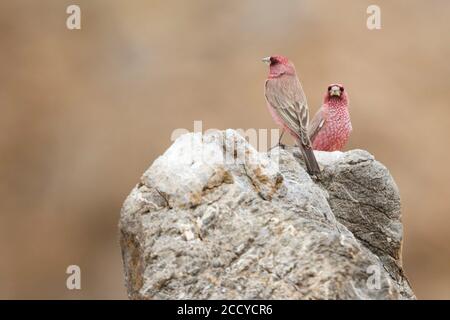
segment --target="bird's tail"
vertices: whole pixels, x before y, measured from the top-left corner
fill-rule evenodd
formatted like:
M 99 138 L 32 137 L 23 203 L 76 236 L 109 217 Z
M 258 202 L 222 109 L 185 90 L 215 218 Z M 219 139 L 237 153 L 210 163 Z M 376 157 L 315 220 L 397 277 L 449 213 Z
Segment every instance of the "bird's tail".
M 305 162 L 308 174 L 312 176 L 316 176 L 320 175 L 321 171 L 313 151 L 312 147 L 309 145 L 301 144 L 300 142 L 299 146 Z

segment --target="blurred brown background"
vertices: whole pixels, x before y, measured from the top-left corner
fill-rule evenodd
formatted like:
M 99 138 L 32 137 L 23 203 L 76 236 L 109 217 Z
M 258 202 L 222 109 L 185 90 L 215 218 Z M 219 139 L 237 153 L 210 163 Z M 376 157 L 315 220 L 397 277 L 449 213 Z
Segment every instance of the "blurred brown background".
M 405 236 L 403 252 L 406 271 L 418 298 L 450 298 L 450 207 L 448 149 L 450 126 L 450 41 L 450 0 L 423 1 L 368 1 L 356 0 L 334 1 L 222 1 L 137 1 L 86 0 L 68 1 L 0 1 L 0 253 L 0 298 L 125 298 L 117 225 L 121 204 L 144 170 L 171 144 L 170 135 L 175 128 L 193 129 L 193 120 L 203 120 L 203 128 L 275 128 L 265 107 L 263 84 L 268 70 L 259 58 L 276 53 L 285 54 L 295 62 L 313 113 L 319 105 L 327 85 L 332 82 L 344 83 L 350 95 L 354 131 L 348 148 L 363 148 L 371 152 L 390 169 L 399 186 L 402 195 Z M 82 9 L 82 30 L 72 32 L 66 28 L 66 6 L 77 3 Z M 66 290 L 66 267 L 71 264 L 80 265 L 82 272 L 82 291 Z M 381 6 L 382 30 L 370 31 L 366 28 L 367 6 L 374 3 Z

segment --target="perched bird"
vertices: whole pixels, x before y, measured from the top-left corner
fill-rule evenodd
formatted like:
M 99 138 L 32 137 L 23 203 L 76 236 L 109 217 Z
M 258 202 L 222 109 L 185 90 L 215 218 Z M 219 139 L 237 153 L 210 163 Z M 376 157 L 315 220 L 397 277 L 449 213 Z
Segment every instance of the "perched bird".
M 324 97 L 323 105 L 322 106 L 315 115 L 308 129 L 308 134 L 314 150 L 329 151 L 333 151 L 342 150 L 347 141 L 352 130 L 352 128 L 348 106 L 349 106 L 349 99 L 347 93 L 341 84 L 331 84 L 328 88 L 327 92 Z
M 306 98 L 296 72 L 294 65 L 286 57 L 280 56 L 272 56 L 263 59 L 263 62 L 269 64 L 269 73 L 268 78 L 265 83 L 265 94 L 268 108 L 273 119 L 282 129 L 282 133 L 280 137 L 280 142 L 285 130 L 289 132 L 295 139 L 302 154 L 309 174 L 317 177 L 320 173 L 320 169 L 315 157 L 308 134 L 309 113 Z

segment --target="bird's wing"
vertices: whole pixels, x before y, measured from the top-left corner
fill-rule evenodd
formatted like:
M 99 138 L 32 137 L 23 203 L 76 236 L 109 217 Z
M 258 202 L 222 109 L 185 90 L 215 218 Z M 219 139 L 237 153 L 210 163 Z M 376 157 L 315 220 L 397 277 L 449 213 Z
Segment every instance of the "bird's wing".
M 322 107 L 320 108 L 315 115 L 312 120 L 310 125 L 309 126 L 308 131 L 308 135 L 311 142 L 314 142 L 315 138 L 325 123 L 325 120 Z
M 289 84 L 274 82 L 269 80 L 266 83 L 266 90 L 265 94 L 268 102 L 288 127 L 294 132 L 296 132 L 301 140 L 302 144 L 306 145 L 310 144 L 307 133 L 307 130 L 309 119 L 308 109 L 305 97 L 302 89 L 299 83 L 295 83 L 289 88 Z

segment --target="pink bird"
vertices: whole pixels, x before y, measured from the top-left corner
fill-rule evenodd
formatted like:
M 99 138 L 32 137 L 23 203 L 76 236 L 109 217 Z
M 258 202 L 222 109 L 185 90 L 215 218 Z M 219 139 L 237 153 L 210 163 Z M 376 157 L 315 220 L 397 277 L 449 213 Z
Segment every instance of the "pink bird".
M 327 92 L 324 97 L 323 105 L 315 115 L 308 129 L 308 134 L 314 150 L 329 151 L 333 151 L 342 150 L 348 139 L 352 130 L 349 111 L 349 99 L 347 93 L 341 84 L 331 84 L 328 88 Z
M 262 59 L 270 66 L 268 78 L 265 83 L 265 95 L 269 111 L 273 119 L 283 129 L 280 140 L 286 129 L 296 141 L 305 161 L 308 173 L 313 176 L 318 176 L 320 173 L 320 168 L 316 160 L 308 134 L 309 113 L 306 98 L 296 72 L 294 65 L 286 57 L 280 56 L 273 56 Z

